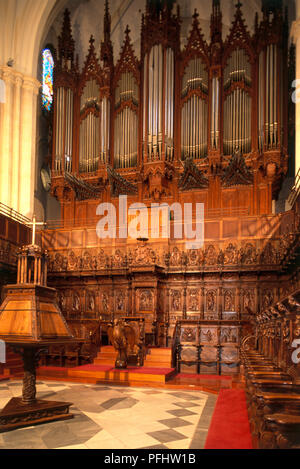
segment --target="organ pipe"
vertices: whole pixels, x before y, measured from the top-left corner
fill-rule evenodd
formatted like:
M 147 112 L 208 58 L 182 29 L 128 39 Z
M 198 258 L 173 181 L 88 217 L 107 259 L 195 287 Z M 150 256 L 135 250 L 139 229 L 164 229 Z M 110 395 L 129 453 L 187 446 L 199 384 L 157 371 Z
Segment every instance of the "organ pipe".
M 223 143 L 224 153 L 228 155 L 232 154 L 237 148 L 243 153 L 250 153 L 252 144 L 251 138 L 252 134 L 251 128 L 252 114 L 252 100 L 251 96 L 247 90 L 247 88 L 252 86 L 251 71 L 251 65 L 249 59 L 245 50 L 237 49 L 229 56 L 224 73 L 224 91 L 228 93 L 225 98 L 224 107 L 224 138 Z
M 57 88 L 56 105 L 55 146 L 55 160 L 54 167 L 55 171 L 60 172 L 64 170 L 68 171 L 72 171 L 73 140 L 73 91 L 70 89 L 66 89 L 62 87 Z
M 208 97 L 208 73 L 202 59 L 199 57 L 190 61 L 186 67 L 182 82 L 181 98 L 185 99 L 189 94 L 189 98 L 183 104 L 181 116 L 182 121 L 181 126 L 181 151 L 182 159 L 189 157 L 196 159 L 207 157 L 207 117 L 208 109 L 207 102 L 204 98 L 199 96 L 199 90 Z
M 283 93 L 281 92 L 278 80 L 278 49 L 276 44 L 269 44 L 266 49 L 260 53 L 259 62 L 259 110 L 258 123 L 259 127 L 258 131 L 259 137 L 259 147 L 262 152 L 264 147 L 268 150 L 273 149 L 278 147 L 280 141 L 279 136 L 279 118 L 282 108 L 278 110 L 278 96 L 282 97 Z
M 138 116 L 133 110 L 126 106 L 116 117 L 115 121 L 114 146 L 114 163 L 116 168 L 121 168 L 123 169 L 137 166 L 138 131 Z
M 117 112 L 114 123 L 114 166 L 117 168 L 128 168 L 135 167 L 137 163 L 138 133 L 138 115 L 129 105 L 138 106 L 138 85 L 133 73 L 127 71 L 122 73 L 116 88 L 116 107 Z M 125 106 L 120 109 L 121 103 L 125 103 Z
M 219 129 L 219 121 L 220 117 L 219 113 L 220 85 L 220 81 L 218 77 L 214 77 L 212 80 L 212 85 L 211 108 L 211 145 L 212 149 L 217 149 L 219 145 L 220 130 Z
M 89 112 L 85 119 L 81 122 L 80 129 L 80 141 L 79 164 L 79 171 L 82 173 L 88 173 L 97 171 L 99 162 L 99 155 L 100 151 L 99 144 L 99 117 Z
M 166 159 L 172 161 L 174 158 L 174 110 L 175 96 L 174 92 L 175 80 L 175 64 L 174 51 L 170 48 L 164 49 L 161 44 L 152 47 L 149 53 L 145 56 L 144 65 L 144 144 L 144 149 L 147 142 L 148 159 L 153 160 L 161 160 L 164 154 Z M 163 86 L 164 88 L 164 99 L 163 96 Z

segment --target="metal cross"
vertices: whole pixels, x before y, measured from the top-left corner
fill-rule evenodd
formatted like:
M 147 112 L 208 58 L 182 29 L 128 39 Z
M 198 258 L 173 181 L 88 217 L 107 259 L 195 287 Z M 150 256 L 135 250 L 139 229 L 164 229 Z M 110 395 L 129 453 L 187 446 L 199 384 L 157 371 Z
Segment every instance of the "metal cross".
M 36 231 L 36 227 L 39 226 L 43 226 L 47 225 L 43 222 L 38 222 L 36 221 L 36 217 L 37 216 L 33 215 L 33 219 L 32 222 L 28 223 L 27 222 L 28 226 L 32 226 L 32 245 L 35 245 Z

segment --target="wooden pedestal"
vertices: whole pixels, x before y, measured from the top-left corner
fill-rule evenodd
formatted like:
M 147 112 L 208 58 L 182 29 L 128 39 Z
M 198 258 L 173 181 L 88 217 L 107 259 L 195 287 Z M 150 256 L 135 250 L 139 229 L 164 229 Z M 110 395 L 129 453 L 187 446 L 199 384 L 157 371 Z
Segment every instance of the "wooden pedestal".
M 1 412 L 0 415 L 0 433 L 7 432 L 19 428 L 26 427 L 53 421 L 72 419 L 73 415 L 69 413 L 69 407 L 73 405 L 73 403 L 38 400 L 34 403 L 30 405 L 26 405 L 23 403 L 22 398 L 12 398 Z

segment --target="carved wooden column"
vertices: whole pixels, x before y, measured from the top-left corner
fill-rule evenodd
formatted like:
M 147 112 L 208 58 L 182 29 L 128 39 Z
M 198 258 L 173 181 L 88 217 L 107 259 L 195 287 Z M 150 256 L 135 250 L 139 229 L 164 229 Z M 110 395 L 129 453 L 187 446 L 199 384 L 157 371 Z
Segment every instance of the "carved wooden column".
M 241 286 L 241 282 L 239 282 L 238 286 L 235 293 L 235 302 L 236 310 L 238 314 L 238 320 L 241 320 L 242 308 L 242 291 L 243 291 Z
M 220 288 L 219 286 L 217 290 L 218 294 L 217 301 L 217 305 L 218 319 L 221 320 L 222 320 L 222 315 L 224 308 L 224 289 L 222 285 Z
M 112 283 L 110 291 L 110 295 L 109 302 L 110 304 L 111 320 L 114 321 L 115 309 L 115 304 L 114 289 L 113 280 L 112 278 Z
M 166 288 L 166 295 L 164 299 L 165 308 L 166 312 L 164 316 L 165 317 L 164 322 L 165 320 L 164 328 L 165 326 L 165 346 L 168 347 L 169 345 L 169 332 L 170 318 L 170 314 L 169 295 L 169 288 Z
M 205 300 L 205 289 L 206 288 L 202 287 L 200 289 L 200 314 L 201 320 L 204 320 L 204 310 L 205 304 L 204 306 Z
M 187 319 L 187 283 L 185 280 L 184 284 L 183 293 L 183 308 L 182 315 L 183 319 Z
M 132 315 L 131 296 L 132 298 L 131 291 L 131 287 L 129 283 L 126 291 L 126 295 L 127 311 L 127 315 L 130 316 Z
M 132 292 L 132 315 L 135 316 L 136 312 L 136 304 L 137 288 L 134 286 L 133 285 Z

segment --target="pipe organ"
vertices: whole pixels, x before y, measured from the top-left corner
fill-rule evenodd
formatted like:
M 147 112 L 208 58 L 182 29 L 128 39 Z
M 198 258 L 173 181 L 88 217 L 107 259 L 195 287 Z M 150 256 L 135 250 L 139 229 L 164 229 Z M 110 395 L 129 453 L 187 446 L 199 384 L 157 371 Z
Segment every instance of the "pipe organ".
M 56 189 L 65 184 L 64 172 L 68 172 L 88 183 L 96 178 L 108 181 L 107 164 L 114 172 L 119 189 L 137 195 L 137 179 L 144 184 L 138 196 L 144 199 L 180 198 L 190 185 L 208 195 L 203 197 L 212 208 L 238 207 L 245 204 L 250 195 L 241 200 L 241 187 L 247 185 L 255 184 L 262 188 L 255 201 L 252 196 L 250 213 L 271 213 L 272 202 L 280 188 L 280 181 L 287 168 L 287 118 L 286 109 L 288 92 L 284 71 L 287 66 L 287 49 L 286 22 L 280 2 L 268 2 L 268 9 L 263 9 L 262 21 L 256 19 L 254 32 L 251 36 L 245 24 L 241 2 L 237 3 L 231 29 L 226 39 L 222 39 L 222 17 L 220 1 L 212 0 L 211 37 L 206 39 L 201 30 L 201 21 L 195 11 L 185 46 L 180 43 L 180 12 L 174 1 L 160 0 L 156 2 L 148 0 L 142 18 L 140 59 L 136 57 L 127 26 L 119 60 L 113 61 L 113 46 L 111 42 L 109 6 L 105 1 L 104 36 L 99 57 L 92 37 L 89 51 L 82 71 L 74 59 L 75 49 L 69 12 L 65 13 L 63 28 L 54 74 L 55 82 L 53 136 L 53 194 L 61 199 L 63 192 Z M 206 178 L 210 175 L 220 180 L 219 186 L 214 185 Z M 172 183 L 188 178 L 175 191 Z M 229 199 L 229 189 L 236 194 L 234 201 Z M 193 177 L 187 175 L 194 163 Z M 232 177 L 228 175 L 244 173 L 243 177 Z M 242 155 L 242 159 L 233 157 L 238 153 Z M 91 194 L 101 192 L 90 189 Z M 235 167 L 239 163 L 244 169 Z M 114 185 L 113 194 L 118 193 Z M 191 161 L 189 168 L 184 165 Z

